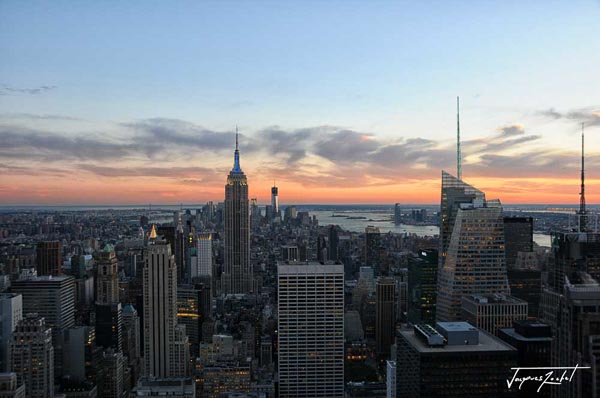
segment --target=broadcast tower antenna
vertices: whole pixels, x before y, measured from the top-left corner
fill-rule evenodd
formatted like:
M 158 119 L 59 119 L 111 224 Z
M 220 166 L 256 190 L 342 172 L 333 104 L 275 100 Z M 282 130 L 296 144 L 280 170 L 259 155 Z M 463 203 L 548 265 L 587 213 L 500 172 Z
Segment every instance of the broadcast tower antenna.
M 459 98 L 457 95 L 457 178 L 462 181 L 462 171 L 461 158 L 460 137 L 460 127 L 459 106 Z

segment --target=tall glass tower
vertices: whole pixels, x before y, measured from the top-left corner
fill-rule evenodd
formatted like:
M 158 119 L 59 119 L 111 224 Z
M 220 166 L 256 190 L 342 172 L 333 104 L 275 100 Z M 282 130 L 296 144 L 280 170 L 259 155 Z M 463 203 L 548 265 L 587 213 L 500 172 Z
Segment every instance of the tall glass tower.
M 234 154 L 234 165 L 228 176 L 225 187 L 224 236 L 224 269 L 222 277 L 222 292 L 226 294 L 240 294 L 253 292 L 253 285 L 252 270 L 250 264 L 250 251 L 249 246 L 250 234 L 249 223 L 250 219 L 249 214 L 248 185 L 247 178 L 240 166 L 237 130 L 236 132 L 236 148 Z
M 499 200 L 486 200 L 484 193 L 472 187 L 447 173 L 443 172 L 442 187 L 440 242 L 441 256 L 438 277 L 438 288 L 436 314 L 438 321 L 456 321 L 461 319 L 461 296 L 473 294 L 492 294 L 497 293 L 510 294 L 507 277 L 502 207 Z

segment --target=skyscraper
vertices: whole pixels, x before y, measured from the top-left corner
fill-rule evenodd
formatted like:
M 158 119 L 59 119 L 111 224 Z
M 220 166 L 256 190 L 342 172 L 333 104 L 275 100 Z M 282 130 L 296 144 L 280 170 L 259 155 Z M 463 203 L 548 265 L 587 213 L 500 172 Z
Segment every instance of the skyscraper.
M 381 258 L 380 254 L 381 246 L 381 237 L 379 228 L 371 226 L 367 226 L 365 229 L 365 247 L 364 251 L 365 259 L 365 266 L 372 267 L 374 272 L 374 275 L 377 276 L 381 275 Z
M 438 273 L 438 288 L 436 314 L 438 320 L 447 321 L 456 321 L 461 319 L 461 296 L 473 294 L 492 294 L 496 293 L 509 294 L 504 249 L 504 237 L 502 208 L 498 200 L 485 200 L 484 194 L 465 184 L 461 181 L 443 172 L 442 191 L 442 217 L 441 234 L 446 228 L 446 224 L 452 224 L 451 233 L 441 236 L 443 254 L 445 258 Z
M 198 264 L 196 273 L 192 277 L 201 276 L 208 276 L 212 277 L 213 258 L 212 239 L 212 233 L 199 233 L 197 239 L 197 262 Z
M 394 343 L 396 322 L 395 300 L 396 294 L 396 279 L 384 277 L 377 280 L 376 285 L 376 324 L 375 328 L 376 338 L 376 346 L 378 355 L 387 359 L 390 357 L 390 346 Z
M 440 215 L 440 232 L 439 269 L 443 266 L 447 256 L 447 249 L 450 242 L 450 238 L 453 230 L 456 216 L 461 204 L 482 203 L 485 199 L 484 193 L 468 184 L 444 171 L 442 171 L 442 179 Z
M 412 324 L 423 323 L 433 324 L 435 320 L 436 309 L 437 291 L 438 250 L 420 250 L 416 257 L 409 257 L 408 264 L 408 319 Z
M 240 166 L 237 132 L 236 130 L 236 148 L 234 154 L 234 165 L 228 176 L 225 188 L 225 202 L 224 249 L 224 268 L 222 276 L 222 291 L 226 294 L 250 293 L 253 289 L 253 283 L 252 270 L 250 264 L 250 256 L 249 241 L 250 237 L 249 220 L 248 184 L 246 176 Z
M 107 244 L 102 251 L 98 253 L 94 256 L 97 266 L 97 273 L 96 277 L 97 281 L 97 298 L 96 302 L 99 304 L 111 304 L 119 302 L 118 268 L 118 260 L 113 247 Z
M 271 203 L 272 219 L 273 221 L 277 219 L 279 219 L 279 212 L 278 191 L 278 187 L 274 185 L 271 189 Z
M 60 275 L 62 266 L 62 245 L 60 241 L 42 241 L 37 243 L 36 251 L 37 253 L 37 276 L 52 275 Z
M 343 265 L 322 265 L 318 263 L 310 263 L 301 265 L 278 265 L 278 292 L 279 384 L 279 396 L 283 398 L 294 397 L 342 397 L 344 393 L 344 272 Z
M 506 265 L 508 270 L 514 269 L 517 258 L 519 252 L 533 252 L 533 217 L 504 217 L 505 253 L 506 251 Z
M 178 332 L 177 317 L 177 267 L 169 243 L 159 238 L 153 225 L 145 257 L 146 261 L 143 273 L 144 349 L 145 376 L 162 378 L 185 376 L 189 358 L 187 347 L 181 352 L 181 346 L 187 342 L 187 337 Z M 183 338 L 184 342 L 177 340 Z
M 17 374 L 19 384 L 25 384 L 26 388 L 26 396 L 33 398 L 50 398 L 54 396 L 54 352 L 52 344 L 52 334 L 50 329 L 46 324 L 44 318 L 35 313 L 28 313 L 17 325 L 10 348 L 11 370 Z
M 12 339 L 12 334 L 15 330 L 18 323 L 23 317 L 23 312 L 22 297 L 20 294 L 10 293 L 2 293 L 0 296 L 0 372 L 9 372 L 9 345 Z
M 36 313 L 43 317 L 47 326 L 51 328 L 52 338 L 52 343 L 54 348 L 55 354 L 54 372 L 58 375 L 62 375 L 62 342 L 63 330 L 73 327 L 75 323 L 75 285 L 73 276 L 44 276 L 14 281 L 11 287 L 12 292 L 21 294 L 23 298 L 23 314 Z

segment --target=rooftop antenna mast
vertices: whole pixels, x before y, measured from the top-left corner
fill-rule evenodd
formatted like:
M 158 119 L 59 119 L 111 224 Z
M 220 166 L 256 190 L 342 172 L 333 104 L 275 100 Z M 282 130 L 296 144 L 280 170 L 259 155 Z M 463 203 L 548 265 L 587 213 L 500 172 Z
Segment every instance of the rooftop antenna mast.
M 457 178 L 462 181 L 462 171 L 461 158 L 460 137 L 460 126 L 459 105 L 459 98 L 457 95 Z
M 581 178 L 580 198 L 579 221 L 579 232 L 585 231 L 587 226 L 587 215 L 585 197 L 585 167 L 584 158 L 585 154 L 584 149 L 584 123 L 581 123 Z

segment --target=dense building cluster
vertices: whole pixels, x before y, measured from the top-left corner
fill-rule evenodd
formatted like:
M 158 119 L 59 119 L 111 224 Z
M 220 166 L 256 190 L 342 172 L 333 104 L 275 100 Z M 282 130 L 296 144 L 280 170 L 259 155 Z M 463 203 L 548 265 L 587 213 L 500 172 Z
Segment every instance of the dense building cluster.
M 223 202 L 172 211 L 167 208 L 17 210 L 0 213 L 0 397 L 139 397 L 152 396 L 230 398 L 310 397 L 529 396 L 540 385 L 526 382 L 520 390 L 507 384 L 514 367 L 582 366 L 572 379 L 557 386 L 543 386 L 538 396 L 593 397 L 600 388 L 600 235 L 580 222 L 577 230 L 564 230 L 564 219 L 507 213 L 498 200 L 488 200 L 482 191 L 443 171 L 440 211 L 396 206 L 388 213 L 390 223 L 420 225 L 439 221 L 439 236 L 385 232 L 369 224 L 360 232 L 346 230 L 338 225 L 322 225 L 307 207 L 280 204 L 278 187 L 272 186 L 270 204 L 263 206 L 249 196 L 249 180 L 242 170 L 236 145 L 233 167 L 226 180 Z M 552 236 L 552 248 L 542 248 L 533 242 L 534 222 L 537 230 L 563 229 Z

